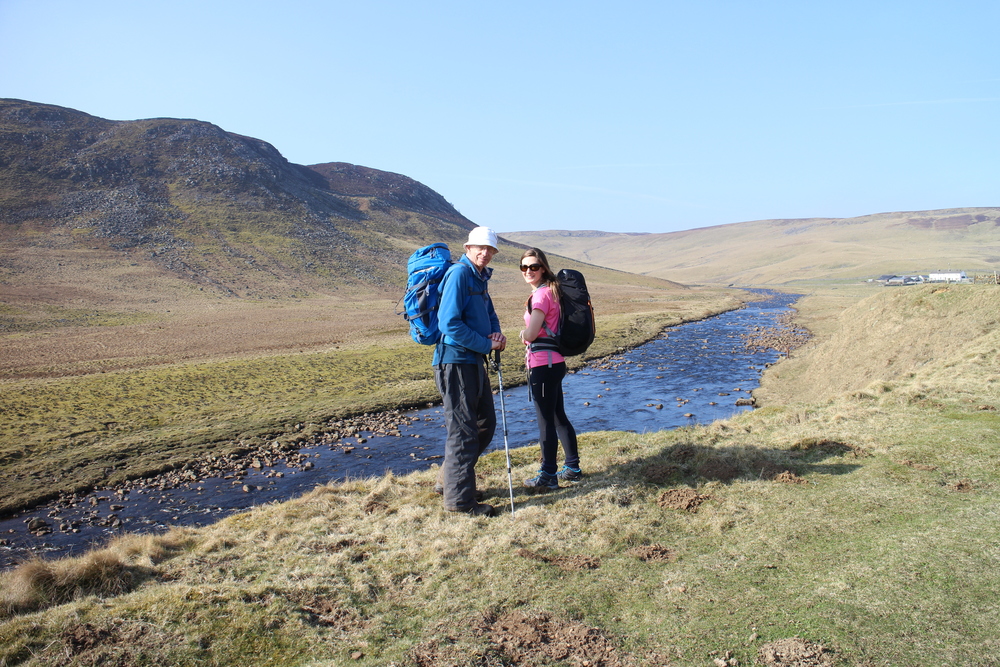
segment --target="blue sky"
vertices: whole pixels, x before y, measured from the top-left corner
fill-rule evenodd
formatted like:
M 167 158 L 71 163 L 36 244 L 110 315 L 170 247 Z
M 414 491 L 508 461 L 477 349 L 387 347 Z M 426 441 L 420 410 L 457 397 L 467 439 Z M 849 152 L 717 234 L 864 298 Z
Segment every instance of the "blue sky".
M 850 217 L 878 212 L 1000 205 L 1000 2 L 991 1 L 716 1 L 523 2 L 286 0 L 275 2 L 212 0 L 0 0 L 0 96 L 53 104 L 116 120 L 162 117 L 193 118 L 267 141 L 294 163 L 348 162 L 404 174 L 434 188 L 471 220 L 504 231 L 547 229 L 662 232 L 767 218 Z

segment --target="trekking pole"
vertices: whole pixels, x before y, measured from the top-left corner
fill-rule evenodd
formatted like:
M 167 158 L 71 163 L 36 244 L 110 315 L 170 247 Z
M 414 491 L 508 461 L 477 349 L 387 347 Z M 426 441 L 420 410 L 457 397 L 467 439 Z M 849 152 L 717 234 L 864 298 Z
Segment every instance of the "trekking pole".
M 508 479 L 511 507 L 511 515 L 514 516 L 514 499 L 512 477 L 512 467 L 508 441 L 508 432 L 505 407 L 504 392 L 500 360 L 500 351 L 495 349 L 493 358 L 491 362 L 498 375 L 499 388 L 501 407 L 502 422 Z

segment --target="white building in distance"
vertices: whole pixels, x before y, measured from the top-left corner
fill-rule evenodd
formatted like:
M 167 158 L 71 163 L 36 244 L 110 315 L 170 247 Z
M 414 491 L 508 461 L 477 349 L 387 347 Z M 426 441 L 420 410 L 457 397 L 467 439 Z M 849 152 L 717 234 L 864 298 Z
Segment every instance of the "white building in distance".
M 965 271 L 946 271 L 948 272 L 928 273 L 928 282 L 967 282 L 968 278 Z

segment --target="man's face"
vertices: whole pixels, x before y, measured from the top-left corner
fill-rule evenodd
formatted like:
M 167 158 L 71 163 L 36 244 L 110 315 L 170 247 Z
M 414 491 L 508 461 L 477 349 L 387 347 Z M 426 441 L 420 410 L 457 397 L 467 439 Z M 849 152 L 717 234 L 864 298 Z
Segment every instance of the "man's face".
M 496 254 L 497 250 L 489 246 L 481 245 L 466 245 L 466 254 L 476 268 L 481 271 L 486 268 L 494 255 Z

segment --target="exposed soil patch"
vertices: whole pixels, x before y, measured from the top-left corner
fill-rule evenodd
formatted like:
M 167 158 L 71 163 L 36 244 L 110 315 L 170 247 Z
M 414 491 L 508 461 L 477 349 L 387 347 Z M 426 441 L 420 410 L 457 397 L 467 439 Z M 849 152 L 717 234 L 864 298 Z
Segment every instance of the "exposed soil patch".
M 610 636 L 600 630 L 581 623 L 557 619 L 546 613 L 530 614 L 520 611 L 513 611 L 494 619 L 484 619 L 477 631 L 501 654 L 510 661 L 503 664 L 529 665 L 549 664 L 554 661 L 567 664 L 595 667 L 629 667 L 645 664 L 652 664 L 651 656 L 641 660 L 620 650 Z M 661 658 L 656 660 L 655 664 L 668 664 Z
M 774 641 L 761 647 L 758 652 L 758 662 L 767 667 L 828 667 L 835 664 L 835 655 L 821 645 L 796 637 Z
M 696 472 L 698 476 L 706 479 L 726 482 L 730 482 L 740 476 L 741 472 L 740 468 L 736 462 L 725 458 L 712 458 L 698 465 Z
M 643 468 L 640 473 L 643 479 L 648 483 L 659 485 L 667 483 L 673 476 L 679 472 L 680 468 L 677 466 L 659 463 L 650 463 Z
M 534 613 L 511 611 L 498 616 L 489 614 L 469 622 L 462 622 L 462 629 L 456 633 L 422 643 L 407 652 L 407 663 L 423 667 L 441 667 L 445 665 L 475 665 L 479 667 L 498 667 L 510 665 L 535 666 L 558 664 L 579 667 L 669 667 L 670 661 L 662 655 L 652 652 L 640 656 L 628 653 L 620 649 L 616 640 L 602 630 L 577 622 L 560 619 L 544 612 Z
M 343 633 L 349 633 L 363 629 L 366 625 L 365 620 L 358 615 L 354 610 L 344 608 L 335 600 L 318 595 L 308 598 L 299 604 L 299 608 L 306 614 L 307 622 L 314 625 L 330 628 Z
M 787 484 L 808 484 L 807 480 L 787 470 L 773 477 L 775 482 Z
M 340 552 L 347 548 L 354 546 L 361 545 L 359 540 L 349 539 L 342 539 L 332 543 L 322 542 L 316 542 L 306 545 L 308 549 L 316 553 L 326 553 L 331 554 Z
M 672 562 L 677 559 L 677 555 L 675 551 L 667 547 L 660 545 L 641 545 L 625 551 L 627 555 L 634 556 L 646 562 L 657 563 Z
M 925 471 L 933 471 L 937 470 L 937 466 L 916 463 L 910 460 L 903 460 L 898 462 L 902 465 L 918 470 Z
M 108 627 L 99 627 L 89 623 L 84 623 L 68 627 L 61 635 L 62 648 L 53 661 L 45 664 L 60 665 L 68 664 L 81 665 L 113 665 L 117 667 L 128 667 L 148 664 L 163 654 L 165 648 L 171 645 L 179 645 L 184 641 L 181 637 L 166 633 L 150 625 L 139 623 L 128 623 L 118 624 Z
M 751 470 L 759 479 L 772 480 L 786 470 L 784 468 L 769 460 L 763 458 L 755 460 L 750 463 Z
M 687 488 L 682 489 L 671 489 L 663 492 L 658 499 L 657 503 L 661 508 L 681 510 L 692 512 L 696 512 L 698 507 L 705 501 L 710 499 L 711 496 L 699 494 L 693 489 Z
M 375 499 L 369 499 L 364 503 L 363 511 L 367 514 L 383 514 L 388 512 L 389 506 L 383 501 Z
M 685 443 L 672 446 L 667 453 L 667 457 L 672 461 L 682 464 L 686 463 L 692 460 L 697 456 L 698 448 L 693 445 Z
M 948 488 L 954 491 L 961 492 L 970 492 L 976 489 L 971 480 L 961 480 L 949 485 L 948 484 Z
M 855 458 L 864 458 L 871 455 L 862 448 L 853 444 L 822 438 L 805 438 L 795 442 L 790 448 L 791 451 L 796 453 L 815 452 L 819 451 L 826 456 L 836 456 L 843 455 L 848 453 Z
M 600 565 L 600 558 L 582 555 L 564 556 L 545 556 L 527 549 L 521 548 L 516 553 L 520 556 L 530 560 L 534 560 L 551 564 L 556 566 L 565 571 L 573 571 L 599 569 Z

